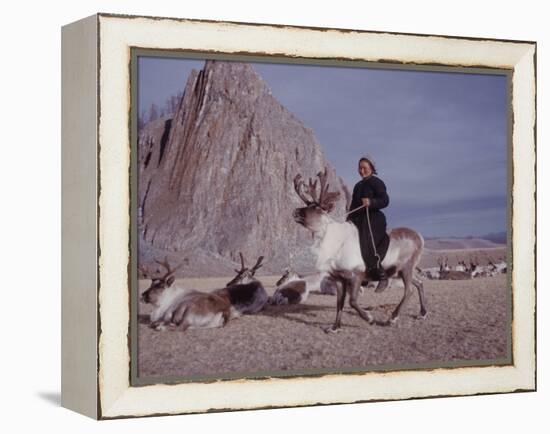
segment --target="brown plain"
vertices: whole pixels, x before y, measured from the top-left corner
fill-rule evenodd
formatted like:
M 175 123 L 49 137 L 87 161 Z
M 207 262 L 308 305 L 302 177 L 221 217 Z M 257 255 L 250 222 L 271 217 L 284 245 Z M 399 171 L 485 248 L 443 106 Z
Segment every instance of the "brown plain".
M 342 331 L 335 335 L 324 333 L 323 328 L 334 322 L 336 300 L 334 296 L 312 293 L 304 304 L 276 306 L 268 306 L 258 314 L 243 316 L 230 321 L 223 328 L 156 331 L 148 327 L 149 306 L 140 303 L 138 331 L 138 377 L 153 380 L 157 377 L 198 377 L 213 376 L 286 375 L 296 371 L 320 372 L 380 368 L 456 366 L 472 364 L 507 363 L 510 349 L 510 310 L 507 274 L 460 281 L 424 280 L 428 312 L 427 318 L 423 320 L 415 319 L 419 312 L 419 303 L 416 293 L 409 299 L 397 324 L 390 326 L 367 325 L 346 303 L 342 320 Z M 402 296 L 402 288 L 395 284 L 380 295 L 369 289 L 359 299 L 359 304 L 372 312 L 376 319 L 386 319 Z M 506 248 L 490 249 L 426 252 L 419 266 L 428 267 L 436 265 L 438 255 L 447 254 L 451 266 L 467 255 L 477 255 L 481 263 L 485 258 L 505 256 Z M 223 287 L 228 278 L 179 279 L 178 283 L 194 289 L 205 290 Z M 280 276 L 259 276 L 270 296 L 275 291 L 274 284 Z M 140 281 L 140 291 L 147 287 L 148 281 Z

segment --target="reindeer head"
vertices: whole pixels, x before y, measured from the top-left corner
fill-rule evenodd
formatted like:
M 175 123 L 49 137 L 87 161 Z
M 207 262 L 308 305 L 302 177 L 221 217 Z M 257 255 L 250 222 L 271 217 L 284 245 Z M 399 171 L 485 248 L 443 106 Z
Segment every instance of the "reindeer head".
M 476 256 L 472 259 L 471 257 L 470 262 L 470 271 L 476 271 L 479 265 L 479 262 Z
M 284 272 L 280 279 L 276 282 L 275 286 L 278 287 L 290 281 L 300 279 L 300 276 L 295 272 L 290 269 L 292 268 L 287 268 Z
M 262 256 L 259 257 L 255 265 L 250 269 L 245 266 L 244 258 L 241 252 L 239 252 L 240 257 L 241 261 L 241 269 L 239 270 L 236 269 L 234 270 L 237 274 L 231 281 L 226 284 L 226 287 L 237 284 L 242 283 L 248 283 L 255 279 L 254 278 L 255 272 L 263 265 L 262 262 L 264 257 Z
M 158 277 L 152 276 L 150 272 L 143 267 L 139 268 L 143 275 L 151 280 L 151 283 L 148 289 L 143 292 L 140 298 L 141 302 L 157 305 L 159 299 L 163 292 L 173 284 L 175 280 L 175 272 L 184 265 L 183 263 L 172 269 L 168 262 L 167 256 L 164 261 L 154 260 L 160 265 L 166 269 L 166 273 L 163 275 Z M 185 258 L 184 263 L 189 262 Z
M 448 257 L 446 256 L 444 257 L 438 257 L 437 264 L 438 262 L 440 272 L 444 272 L 452 270 L 451 269 L 448 263 Z
M 276 283 L 275 286 L 277 287 L 288 281 L 290 274 L 290 269 L 287 268 L 281 277 Z
M 323 172 L 319 172 L 317 176 L 320 182 L 320 192 L 317 194 L 317 180 L 314 181 L 310 178 L 307 186 L 299 173 L 294 179 L 294 187 L 296 192 L 306 206 L 301 208 L 296 208 L 293 213 L 294 220 L 313 232 L 319 232 L 326 224 L 326 215 L 331 212 L 336 202 L 340 195 L 339 191 L 329 192 L 329 185 L 327 182 L 327 167 Z

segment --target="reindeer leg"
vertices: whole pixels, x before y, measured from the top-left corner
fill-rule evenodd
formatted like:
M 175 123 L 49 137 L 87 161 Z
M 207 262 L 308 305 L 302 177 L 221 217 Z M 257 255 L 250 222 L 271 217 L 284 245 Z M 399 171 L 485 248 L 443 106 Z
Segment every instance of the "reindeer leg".
M 189 310 L 186 303 L 182 303 L 176 310 L 173 315 L 172 322 L 184 332 L 189 328 L 190 324 L 187 318 L 189 314 Z
M 370 312 L 364 310 L 358 305 L 357 300 L 361 287 L 361 279 L 354 277 L 350 282 L 350 298 L 349 303 L 351 307 L 357 311 L 361 318 L 371 324 L 375 321 L 374 320 Z
M 166 325 L 163 320 L 159 320 L 150 324 L 150 328 L 151 328 L 157 331 L 162 331 L 166 330 Z
M 391 316 L 390 323 L 393 324 L 397 321 L 400 312 L 403 306 L 410 296 L 412 292 L 412 286 L 411 288 L 412 278 L 412 270 L 401 270 L 401 276 L 404 283 L 404 294 L 402 299 L 396 308 L 393 312 Z
M 416 287 L 419 295 L 420 305 L 421 305 L 420 312 L 418 319 L 423 319 L 426 317 L 427 313 L 425 298 L 423 287 L 423 283 L 420 279 L 413 277 L 412 280 L 413 285 Z
M 337 285 L 337 313 L 335 321 L 332 327 L 325 328 L 325 333 L 337 333 L 341 326 L 341 319 L 342 311 L 344 306 L 348 284 L 344 279 L 340 281 L 341 285 Z
M 230 310 L 228 309 L 226 310 L 224 310 L 222 314 L 222 327 L 223 327 L 229 322 L 230 318 Z

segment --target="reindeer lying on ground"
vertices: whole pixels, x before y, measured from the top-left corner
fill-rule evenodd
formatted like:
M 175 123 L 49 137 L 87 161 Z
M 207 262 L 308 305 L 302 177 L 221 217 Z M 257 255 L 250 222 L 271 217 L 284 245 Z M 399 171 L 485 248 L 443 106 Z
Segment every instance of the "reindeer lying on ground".
M 438 259 L 439 269 L 439 273 L 438 280 L 467 280 L 472 278 L 471 274 L 466 268 L 465 263 L 459 263 L 459 265 L 453 269 L 449 266 L 448 261 L 448 256 L 444 260 Z
M 426 268 L 422 269 L 416 266 L 416 270 L 419 276 L 432 280 L 439 280 L 440 276 L 440 271 L 439 267 L 434 267 Z
M 459 261 L 457 266 L 454 267 L 455 272 L 456 271 L 460 271 L 464 272 L 467 271 L 467 267 L 465 261 L 461 260 L 462 261 Z
M 505 263 L 499 267 L 495 264 L 491 258 L 489 258 L 487 265 L 482 265 L 476 264 L 475 268 L 472 272 L 472 277 L 492 277 L 502 272 L 506 273 L 506 265 Z
M 142 302 L 152 304 L 154 309 L 150 316 L 150 326 L 158 330 L 164 330 L 167 326 L 171 328 L 179 327 L 184 331 L 189 328 L 212 328 L 224 326 L 229 320 L 246 313 L 256 313 L 264 307 L 268 300 L 268 296 L 263 286 L 259 281 L 252 279 L 246 283 L 234 284 L 225 288 L 218 289 L 208 293 L 189 289 L 179 286 L 172 286 L 175 280 L 175 273 L 182 265 L 172 269 L 167 260 L 163 262 L 155 261 L 168 270 L 163 276 L 153 278 L 143 269 L 144 274 L 152 279 L 150 287 L 144 291 L 141 297 Z M 256 264 L 256 269 L 260 267 L 261 257 Z
M 481 265 L 477 256 L 470 256 L 468 266 L 465 260 L 459 260 L 458 265 L 453 268 L 449 266 L 447 257 L 438 257 L 438 267 L 434 267 L 422 269 L 417 268 L 417 272 L 421 275 L 429 279 L 442 280 L 466 280 L 481 277 L 492 277 L 500 273 L 506 273 L 507 265 L 503 259 L 495 263 L 490 256 L 487 260 L 487 265 Z
M 214 291 L 214 293 L 222 295 L 227 295 L 232 305 L 242 314 L 251 314 L 259 312 L 267 304 L 269 297 L 262 284 L 254 277 L 257 270 L 263 266 L 262 262 L 264 257 L 260 256 L 257 260 L 255 265 L 250 269 L 246 267 L 243 255 L 239 252 L 241 263 L 241 270 L 235 269 L 236 275 L 232 280 L 227 283 L 225 288 Z
M 269 304 L 279 305 L 284 304 L 296 304 L 305 302 L 308 296 L 311 291 L 318 291 L 323 294 L 335 295 L 337 283 L 326 273 L 317 273 L 304 276 L 300 276 L 293 271 L 287 269 L 281 278 L 277 281 L 275 293 L 270 297 Z
M 440 273 L 439 278 L 439 280 L 468 280 L 473 278 L 471 277 L 473 277 L 471 273 L 467 271 L 449 270 L 450 271 L 445 271 Z
M 451 270 L 451 269 L 448 263 L 448 257 L 445 256 L 444 258 L 439 257 L 437 263 L 438 261 L 439 269 L 440 273 L 446 272 Z
M 339 282 L 326 273 L 316 273 L 309 275 L 301 276 L 294 272 L 287 269 L 283 275 L 276 284 L 276 290 L 270 298 L 268 304 L 276 305 L 289 304 L 296 304 L 306 302 L 308 295 L 312 292 L 317 292 L 327 295 L 336 295 Z M 362 282 L 359 292 L 361 296 L 367 288 L 377 288 L 373 282 Z M 388 287 L 393 287 L 393 279 Z
M 339 195 L 339 192 L 329 192 L 326 169 L 318 174 L 320 185 L 320 191 L 317 195 L 317 182 L 310 179 L 307 187 L 299 174 L 294 179 L 295 190 L 306 206 L 295 210 L 293 214 L 295 221 L 311 231 L 314 238 L 313 252 L 316 256 L 316 267 L 318 271 L 328 273 L 340 283 L 337 290 L 337 312 L 334 324 L 327 332 L 337 332 L 341 326 L 341 317 L 346 297 L 349 293 L 349 305 L 357 311 L 361 318 L 371 324 L 375 322 L 371 313 L 361 308 L 357 302 L 360 286 L 363 281 L 374 280 L 367 275 L 360 249 L 358 231 L 354 224 L 350 222 L 339 223 L 329 216 Z M 390 324 L 397 320 L 403 306 L 412 293 L 412 285 L 416 286 L 420 300 L 420 318 L 424 318 L 427 314 L 422 282 L 413 274 L 421 256 L 425 241 L 420 234 L 410 228 L 395 228 L 390 233 L 390 243 L 385 257 L 381 264 L 389 277 L 402 279 L 404 284 L 404 296 L 391 315 Z
M 502 273 L 506 274 L 507 272 L 507 263 L 504 258 L 502 258 L 497 261 L 497 262 L 493 264 L 494 268 L 494 271 L 497 273 Z

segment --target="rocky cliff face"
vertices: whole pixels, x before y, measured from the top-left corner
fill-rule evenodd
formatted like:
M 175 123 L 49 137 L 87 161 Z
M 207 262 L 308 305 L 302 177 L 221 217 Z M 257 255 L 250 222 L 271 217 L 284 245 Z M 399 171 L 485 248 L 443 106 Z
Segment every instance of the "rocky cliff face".
M 325 159 L 312 131 L 306 127 L 274 98 L 266 84 L 249 64 L 208 60 L 203 70 L 192 72 L 188 79 L 183 97 L 174 116 L 152 122 L 140 132 L 138 150 L 138 224 L 140 236 L 139 255 L 142 264 L 168 251 L 172 257 L 186 257 L 191 261 L 184 274 L 207 276 L 231 274 L 240 250 L 251 263 L 260 255 L 265 256 L 263 272 L 278 274 L 292 259 L 297 268 L 306 268 L 313 262 L 308 251 L 311 240 L 309 233 L 292 220 L 292 209 L 302 205 L 293 188 L 293 177 L 300 172 L 306 179 L 327 166 L 331 187 L 343 191 L 334 212 L 335 216 L 343 216 L 346 199 L 345 185 Z

